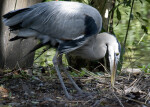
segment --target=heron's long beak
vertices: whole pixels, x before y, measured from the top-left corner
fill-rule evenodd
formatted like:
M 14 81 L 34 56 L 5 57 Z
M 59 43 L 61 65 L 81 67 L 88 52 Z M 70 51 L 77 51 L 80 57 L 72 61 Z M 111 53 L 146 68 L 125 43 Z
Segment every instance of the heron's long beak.
M 109 55 L 109 60 L 111 73 L 111 83 L 112 87 L 114 87 L 115 79 L 117 67 L 118 60 L 116 55 L 113 51 L 113 54 L 112 51 Z
M 111 83 L 112 87 L 114 87 L 116 74 L 117 66 L 117 61 L 118 63 L 116 56 L 116 54 L 114 54 L 114 59 L 111 73 Z

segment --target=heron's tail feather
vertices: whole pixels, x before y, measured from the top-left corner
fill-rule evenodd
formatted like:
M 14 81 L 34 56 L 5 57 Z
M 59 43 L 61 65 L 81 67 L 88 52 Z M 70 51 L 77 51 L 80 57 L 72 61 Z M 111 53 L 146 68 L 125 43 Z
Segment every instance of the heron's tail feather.
M 44 46 L 49 45 L 49 42 L 45 43 L 46 44 L 41 43 L 37 44 L 31 51 L 30 49 L 29 55 L 31 53 Z
M 9 12 L 3 15 L 3 21 L 6 26 L 9 26 L 9 28 L 11 31 L 20 29 L 21 27 L 22 29 L 21 24 L 23 19 L 23 15 L 24 16 L 26 12 L 30 10 L 30 8 L 22 8 L 24 9 L 20 9 Z
M 22 37 L 16 36 L 15 37 L 10 39 L 9 41 L 14 41 L 20 39 L 26 39 L 26 37 Z
M 21 13 L 29 8 L 22 8 L 24 9 L 20 9 L 12 11 L 11 11 L 3 15 L 3 19 L 4 18 L 8 19 L 14 16 L 19 13 Z
M 23 58 L 27 57 L 29 55 L 33 52 L 44 46 L 48 45 L 49 46 L 46 50 L 47 52 L 48 48 L 50 48 L 49 42 L 46 43 L 42 44 L 44 43 L 40 43 L 35 46 L 34 47 L 34 48 L 27 53 Z M 39 55 L 42 55 L 45 51 L 41 54 Z M 38 57 L 39 57 L 39 56 L 38 55 Z

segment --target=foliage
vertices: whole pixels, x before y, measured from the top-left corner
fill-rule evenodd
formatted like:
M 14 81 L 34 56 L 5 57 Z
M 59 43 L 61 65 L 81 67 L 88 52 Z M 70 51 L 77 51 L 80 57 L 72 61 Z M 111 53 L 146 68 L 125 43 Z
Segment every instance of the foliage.
M 86 76 L 86 73 L 83 67 L 80 71 L 81 72 L 71 72 L 70 74 L 75 77 L 82 77 Z
M 46 48 L 44 47 L 42 48 L 40 48 L 40 49 L 36 51 L 35 58 L 37 58 L 37 59 L 35 61 L 35 65 L 46 67 L 46 66 L 54 64 L 52 63 L 52 59 L 55 53 L 55 49 L 52 49 L 52 48 L 48 50 L 48 51 L 44 53 L 38 58 L 36 57 L 38 57 L 41 52 Z
M 139 66 L 140 69 L 141 67 L 141 71 L 144 71 L 146 73 L 150 73 L 150 64 L 146 65 Z
M 70 0 L 72 1 L 76 1 L 88 4 L 90 4 L 92 0 Z
M 150 21 L 148 18 L 149 11 L 146 10 L 149 8 L 150 8 L 149 4 L 147 2 L 139 0 L 136 0 L 134 4 L 133 12 L 130 18 L 131 18 L 131 22 L 128 35 L 126 46 L 126 53 L 124 59 L 125 59 L 124 66 L 125 67 L 138 67 L 138 66 L 143 64 L 147 64 L 148 62 L 146 59 L 148 56 L 149 51 L 147 42 L 150 41 L 149 32 L 148 30 L 150 25 Z M 131 0 L 118 0 L 116 3 L 116 13 L 114 17 L 114 31 L 117 36 L 117 37 L 121 43 L 122 45 L 126 34 L 126 30 L 129 18 L 129 13 L 131 6 Z M 145 52 L 144 56 L 143 54 L 143 49 Z M 139 59 L 138 60 L 138 61 L 135 60 Z
M 150 7 L 150 1 L 148 0 L 135 0 L 134 6 L 133 8 L 133 12 L 131 15 L 131 23 L 129 29 L 128 37 L 127 40 L 126 47 L 125 51 L 126 51 L 124 58 L 124 66 L 122 67 L 137 67 L 147 65 L 149 64 L 149 59 L 148 61 L 150 46 L 149 48 L 150 36 L 150 30 L 149 32 L 150 26 L 150 11 L 148 11 Z M 129 18 L 129 14 L 131 7 L 131 1 L 133 0 L 117 0 L 113 9 L 114 11 L 114 16 L 113 20 L 114 25 L 113 26 L 114 32 L 121 44 L 123 44 L 124 38 L 126 34 L 126 30 L 128 25 Z M 38 65 L 42 66 L 52 65 L 52 58 L 54 54 L 55 50 L 51 49 L 53 51 L 49 51 L 43 54 L 40 58 L 35 61 L 35 64 Z M 90 4 L 92 0 L 71 0 L 73 1 L 84 2 L 82 3 Z M 36 52 L 36 56 L 40 53 L 42 49 L 41 49 Z M 51 0 L 45 0 L 48 1 L 53 1 Z M 64 0 L 59 0 L 62 1 L 66 1 Z M 46 63 L 44 62 L 47 62 L 47 64 Z M 56 0 L 52 0 L 54 1 Z

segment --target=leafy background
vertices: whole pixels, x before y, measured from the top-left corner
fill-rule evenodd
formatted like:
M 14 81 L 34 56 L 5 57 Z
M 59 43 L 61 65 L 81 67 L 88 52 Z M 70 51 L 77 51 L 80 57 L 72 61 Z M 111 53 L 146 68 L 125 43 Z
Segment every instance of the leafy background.
M 149 32 L 150 26 L 150 0 L 135 0 L 134 4 L 133 13 L 131 17 L 131 22 L 128 35 L 125 51 L 125 56 L 123 57 L 124 61 L 123 64 L 123 68 L 140 68 L 146 72 L 149 72 L 150 66 L 150 60 L 149 56 L 150 52 L 150 30 Z M 129 18 L 131 6 L 131 0 L 117 0 L 115 5 L 114 20 L 113 18 L 114 23 L 113 27 L 114 31 L 115 34 L 121 44 L 123 44 L 127 29 Z M 55 52 L 55 50 L 54 49 L 50 49 L 50 51 L 45 52 L 41 57 L 36 60 L 34 64 L 38 66 L 48 66 L 46 65 L 52 66 L 52 59 Z M 90 4 L 92 0 L 72 0 L 70 1 L 75 1 L 82 2 L 88 4 Z M 43 48 L 36 51 L 36 54 L 35 58 L 40 54 L 43 49 Z M 48 1 L 54 1 L 52 0 L 45 0 Z M 62 0 L 60 1 L 64 1 L 66 0 Z M 64 58 L 65 62 L 67 62 Z

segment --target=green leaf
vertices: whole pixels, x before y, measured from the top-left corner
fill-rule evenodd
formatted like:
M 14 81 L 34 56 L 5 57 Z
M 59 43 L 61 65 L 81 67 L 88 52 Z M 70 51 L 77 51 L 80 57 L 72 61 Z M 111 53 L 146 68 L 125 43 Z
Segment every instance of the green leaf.
M 120 0 L 116 0 L 119 2 L 120 4 Z
M 124 6 L 125 4 L 126 6 L 127 0 L 122 1 L 124 2 Z
M 148 20 L 143 18 L 141 19 L 146 22 L 147 24 L 148 22 Z
M 141 14 L 138 12 L 135 13 L 140 17 L 141 17 Z
M 143 3 L 143 1 L 141 0 L 139 0 L 142 5 Z
M 145 0 L 149 3 L 150 3 L 150 0 Z
M 141 27 L 144 31 L 147 35 L 148 34 L 148 30 L 146 26 L 144 25 L 141 26 Z
M 126 6 L 131 6 L 131 0 L 130 0 L 126 2 Z
M 138 16 L 140 18 L 145 22 L 148 23 L 148 20 L 143 18 L 141 18 L 141 15 L 139 12 L 136 12 L 136 13 Z
M 121 20 L 121 13 L 117 7 L 117 12 L 116 10 L 117 14 L 117 19 L 120 20 Z

